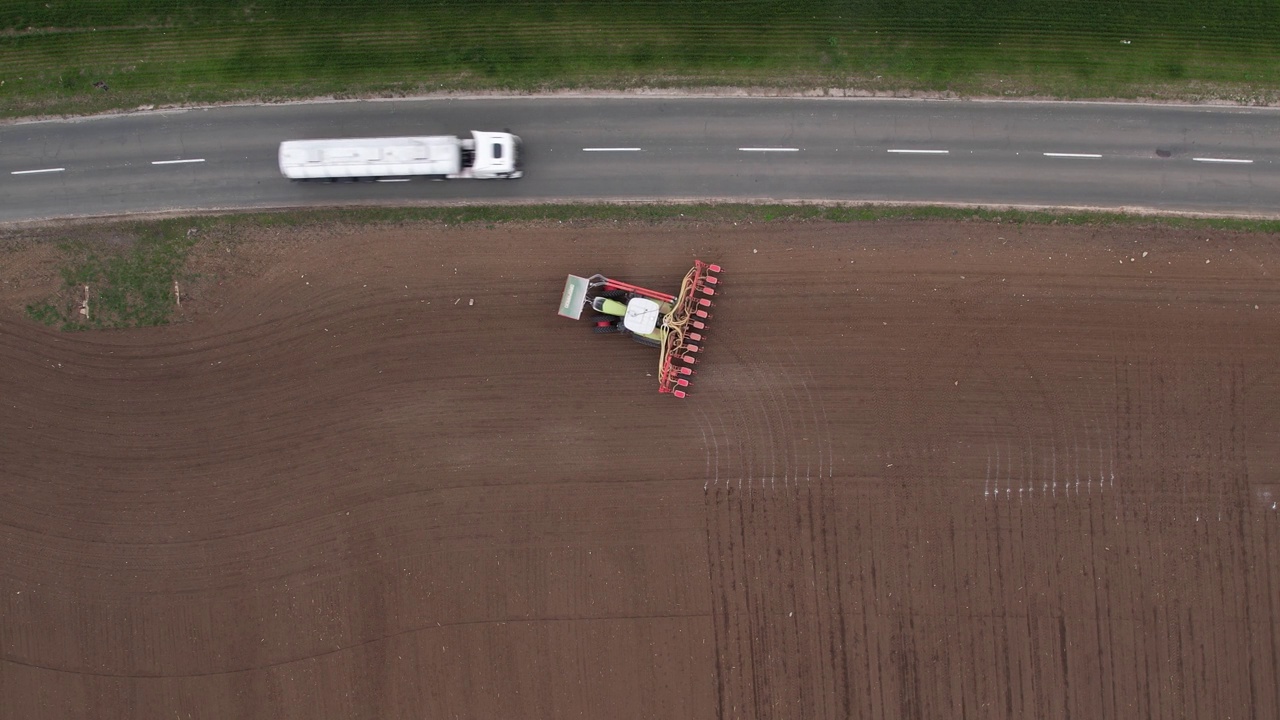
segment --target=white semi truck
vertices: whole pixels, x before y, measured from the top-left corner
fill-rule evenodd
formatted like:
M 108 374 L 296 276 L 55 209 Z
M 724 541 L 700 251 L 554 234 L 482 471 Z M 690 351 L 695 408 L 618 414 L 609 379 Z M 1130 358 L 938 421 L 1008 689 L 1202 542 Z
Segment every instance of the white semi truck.
M 518 178 L 523 175 L 520 138 L 510 133 L 473 131 L 470 138 L 442 136 L 296 140 L 282 142 L 279 149 L 279 167 L 283 176 L 296 181 L 319 180 L 369 180 L 423 177 L 439 180 L 461 178 L 481 179 Z

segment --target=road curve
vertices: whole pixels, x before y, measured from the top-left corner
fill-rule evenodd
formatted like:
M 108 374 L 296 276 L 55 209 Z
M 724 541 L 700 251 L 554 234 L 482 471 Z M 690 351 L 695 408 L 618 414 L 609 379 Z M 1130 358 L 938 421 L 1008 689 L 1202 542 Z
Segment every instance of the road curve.
M 201 209 L 298 207 L 369 203 L 502 202 L 553 200 L 715 199 L 910 202 L 1109 208 L 1280 217 L 1280 109 L 1130 104 L 808 98 L 524 97 L 303 103 L 176 110 L 0 126 L 0 222 Z M 527 177 L 517 181 L 329 185 L 295 184 L 281 178 L 275 161 L 279 141 L 296 138 L 459 133 L 508 127 L 525 138 Z

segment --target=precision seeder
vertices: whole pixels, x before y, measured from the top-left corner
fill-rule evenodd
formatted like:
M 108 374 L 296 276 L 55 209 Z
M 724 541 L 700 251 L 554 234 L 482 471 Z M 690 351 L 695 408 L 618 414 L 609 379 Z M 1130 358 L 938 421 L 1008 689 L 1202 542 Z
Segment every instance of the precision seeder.
M 658 292 L 596 274 L 588 278 L 568 275 L 558 315 L 577 320 L 589 309 L 593 312 L 592 333 L 628 335 L 636 342 L 660 349 L 659 376 L 659 391 L 683 399 L 689 387 L 711 315 L 712 298 L 718 291 L 720 266 L 695 260 L 695 265 L 686 274 L 676 295 Z

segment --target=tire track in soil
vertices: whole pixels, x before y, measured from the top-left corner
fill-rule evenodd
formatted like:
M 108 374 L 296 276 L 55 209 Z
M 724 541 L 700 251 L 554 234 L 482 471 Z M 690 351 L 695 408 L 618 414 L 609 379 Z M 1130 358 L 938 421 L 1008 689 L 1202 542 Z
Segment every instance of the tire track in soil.
M 998 380 L 1005 407 L 1014 413 L 1007 427 L 1018 428 L 1015 439 L 988 449 L 986 491 L 1000 500 L 992 507 L 994 524 L 1018 529 L 1019 542 L 1005 542 L 1006 533 L 996 532 L 988 561 L 997 605 L 1017 606 L 1022 588 L 1001 569 L 1021 567 L 1017 581 L 1061 588 L 1050 612 L 1059 613 L 1054 631 L 1038 640 L 1030 615 L 1021 630 L 1009 625 L 994 634 L 993 658 L 1006 658 L 1001 693 L 1004 715 L 1018 717 L 1045 707 L 1057 708 L 1053 716 L 1117 712 L 1117 696 L 1158 698 L 1150 709 L 1161 714 L 1190 701 L 1182 680 L 1147 689 L 1137 678 L 1167 678 L 1179 668 L 1162 659 L 1181 653 L 1182 639 L 1158 629 L 1169 625 L 1171 615 L 1157 605 L 1153 618 L 1157 628 L 1128 642 L 1145 659 L 1122 679 L 1115 676 L 1115 625 L 1128 625 L 1138 608 L 1176 591 L 1179 582 L 1167 572 L 1128 573 L 1137 583 L 1120 618 L 1106 616 L 1113 603 L 1108 587 L 1127 573 L 1118 565 L 1107 565 L 1112 520 L 1120 521 L 1119 505 L 1128 500 L 1139 507 L 1120 525 L 1135 524 L 1151 529 L 1131 539 L 1128 554 L 1141 558 L 1137 567 L 1155 566 L 1164 541 L 1149 543 L 1140 540 L 1179 516 L 1147 508 L 1162 500 L 1145 488 L 1127 483 L 1121 454 L 1144 456 L 1153 440 L 1169 477 L 1204 487 L 1209 470 L 1226 472 L 1208 481 L 1213 490 L 1205 499 L 1222 500 L 1225 477 L 1245 483 L 1241 453 L 1223 449 L 1209 460 L 1186 450 L 1230 435 L 1211 433 L 1210 425 L 1235 428 L 1234 423 L 1212 417 L 1225 411 L 1221 398 L 1230 397 L 1241 379 L 1200 388 L 1189 400 L 1184 378 L 1158 370 L 1151 375 L 1143 395 L 1155 405 L 1152 422 L 1163 423 L 1157 430 L 1140 432 L 1148 444 L 1132 442 L 1135 433 L 1119 420 L 1134 400 L 1132 388 L 1120 393 L 1121 362 L 1111 362 L 1107 375 L 1087 379 L 1078 398 L 1069 402 L 1042 392 L 1038 373 L 1020 359 L 1022 371 L 1037 379 L 1033 386 L 1021 387 L 1007 375 Z M 1036 563 L 1028 552 L 1030 528 L 1055 527 L 1052 537 L 1087 536 L 1087 544 L 1064 555 L 1051 575 L 1036 581 Z M 1029 646 L 1061 658 L 1050 670 L 1030 660 L 1027 674 L 1018 675 L 1014 648 Z M 916 710 L 909 663 L 898 668 L 899 704 Z M 896 460 L 907 454 L 911 467 L 927 467 L 927 451 L 913 455 L 900 449 Z M 1069 586 L 1073 566 L 1094 582 L 1073 590 Z M 1056 687 L 1063 691 L 1045 704 L 1038 687 Z M 903 643 L 900 657 L 918 654 L 918 647 Z M 918 632 L 918 628 L 899 624 L 898 636 Z M 1060 498 L 1056 492 L 1061 470 L 1067 477 Z M 1090 707 L 1081 698 L 1098 697 L 1103 705 Z M 1189 407 L 1209 408 L 1210 415 L 1196 415 Z M 1043 453 L 1037 449 L 1045 436 L 1051 439 Z M 1091 612 L 1083 616 L 1078 609 L 1086 601 Z M 1247 443 L 1237 440 L 1229 444 L 1242 450 Z M 1132 691 L 1117 691 L 1117 683 L 1130 686 Z M 1035 496 L 1037 489 L 1044 491 L 1045 502 Z M 1266 606 L 1261 596 L 1254 606 Z
M 843 715 L 847 694 L 839 688 L 847 675 L 837 574 L 839 561 L 832 551 L 827 515 L 833 512 L 834 496 L 823 473 L 831 474 L 827 433 L 809 387 L 813 375 L 796 364 L 793 351 L 763 350 L 750 359 L 728 347 L 717 351 L 730 354 L 743 382 L 725 382 L 729 361 L 721 360 L 717 367 L 717 383 L 732 388 L 733 402 L 718 402 L 716 411 L 734 415 L 739 448 L 751 448 L 746 481 L 711 484 L 706 491 L 709 561 L 715 604 L 719 717 L 827 717 Z
M 1116 364 L 1117 446 L 1117 496 L 1129 510 L 1113 510 L 1124 531 L 1125 554 L 1134 558 L 1139 580 L 1125 605 L 1111 603 L 1106 634 L 1112 665 L 1123 650 L 1131 647 L 1141 661 L 1112 681 L 1109 694 L 1113 703 L 1136 697 L 1139 711 L 1162 716 L 1188 706 L 1201 709 L 1200 717 L 1224 707 L 1265 707 L 1264 716 L 1276 706 L 1256 689 L 1274 684 L 1260 679 L 1251 659 L 1269 656 L 1275 642 L 1258 642 L 1259 634 L 1247 631 L 1238 639 L 1215 638 L 1212 627 L 1232 633 L 1232 618 L 1242 618 L 1245 629 L 1255 623 L 1249 617 L 1251 607 L 1267 607 L 1267 595 L 1253 591 L 1255 584 L 1270 585 L 1269 576 L 1256 582 L 1250 568 L 1262 568 L 1250 555 L 1260 544 L 1250 539 L 1253 522 L 1267 520 L 1266 515 L 1250 511 L 1244 388 L 1248 385 L 1245 363 L 1202 355 L 1174 361 L 1159 359 L 1179 356 L 1162 350 L 1168 342 L 1158 342 L 1152 355 L 1122 357 Z M 1139 639 L 1133 626 L 1142 607 L 1152 607 L 1152 628 Z M 1231 696 L 1217 694 L 1231 676 L 1246 678 L 1247 693 Z M 1131 481 L 1169 479 L 1177 494 L 1171 496 Z M 1226 648 L 1243 641 L 1250 646 L 1244 667 Z M 1188 545 L 1173 539 L 1187 525 L 1197 529 L 1195 542 Z M 1232 584 L 1220 585 L 1210 597 L 1199 589 L 1215 587 L 1214 573 Z M 1235 557 L 1221 557 L 1219 548 L 1234 548 Z M 1157 678 L 1155 687 L 1143 687 L 1143 678 Z M 1093 529 L 1095 544 L 1109 537 Z M 1206 563 L 1205 552 L 1219 557 Z M 1106 558 L 1106 552 L 1095 552 L 1093 558 Z M 1113 565 L 1115 576 L 1124 573 Z

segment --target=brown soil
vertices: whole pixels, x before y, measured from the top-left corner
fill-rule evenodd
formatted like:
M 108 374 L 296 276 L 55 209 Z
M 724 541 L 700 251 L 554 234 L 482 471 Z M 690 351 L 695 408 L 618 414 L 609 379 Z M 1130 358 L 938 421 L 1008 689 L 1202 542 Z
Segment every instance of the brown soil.
M 0 717 L 33 718 L 1280 718 L 1280 299 L 1277 238 L 1160 230 L 884 223 L 857 225 L 561 225 L 276 231 L 204 253 L 180 323 L 156 330 L 61 334 L 31 325 L 16 309 L 57 281 L 52 254 L 33 246 L 7 254 L 0 278 Z M 690 399 L 657 394 L 653 351 L 555 316 L 564 275 L 600 272 L 661 288 L 675 284 L 694 256 L 724 265 L 724 290 Z

